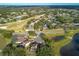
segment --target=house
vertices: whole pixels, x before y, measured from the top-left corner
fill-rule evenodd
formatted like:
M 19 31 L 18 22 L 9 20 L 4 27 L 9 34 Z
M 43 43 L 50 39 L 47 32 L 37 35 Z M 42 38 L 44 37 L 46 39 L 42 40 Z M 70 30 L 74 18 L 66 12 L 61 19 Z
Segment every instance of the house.
M 75 26 L 79 26 L 79 23 L 74 23 Z
M 44 30 L 48 29 L 48 27 L 46 23 L 43 27 L 43 31 Z
M 29 46 L 29 45 L 31 41 L 32 40 L 28 40 L 28 35 L 25 33 L 13 33 L 12 40 L 13 43 L 17 45 L 26 47 Z
M 79 23 L 74 23 L 72 24 L 74 29 L 79 29 Z
M 22 16 L 16 16 L 15 19 L 17 20 L 21 20 L 22 18 Z
M 21 43 L 23 41 L 28 40 L 26 34 L 20 33 L 15 33 L 11 34 L 13 35 L 13 41 L 16 41 L 16 43 Z
M 13 45 L 18 47 L 25 48 L 30 47 L 30 51 L 35 52 L 39 44 L 44 45 L 45 43 L 43 39 L 38 35 L 37 34 L 36 38 L 34 38 L 30 39 L 27 34 L 28 33 L 13 33 L 13 37 L 12 35 L 13 38 L 12 39 Z

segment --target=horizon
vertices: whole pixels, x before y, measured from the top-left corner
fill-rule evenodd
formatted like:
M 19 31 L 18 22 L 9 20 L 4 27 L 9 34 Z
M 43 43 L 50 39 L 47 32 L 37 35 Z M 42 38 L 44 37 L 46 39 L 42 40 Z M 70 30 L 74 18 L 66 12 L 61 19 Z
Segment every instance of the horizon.
M 4 5 L 4 6 L 8 5 L 13 6 L 33 6 L 31 5 L 36 6 L 34 5 L 38 6 L 42 5 L 44 6 L 48 5 L 46 6 L 50 5 L 55 6 L 53 5 L 57 6 L 61 5 L 68 6 L 78 6 L 79 4 L 79 3 L 0 3 L 0 5 Z

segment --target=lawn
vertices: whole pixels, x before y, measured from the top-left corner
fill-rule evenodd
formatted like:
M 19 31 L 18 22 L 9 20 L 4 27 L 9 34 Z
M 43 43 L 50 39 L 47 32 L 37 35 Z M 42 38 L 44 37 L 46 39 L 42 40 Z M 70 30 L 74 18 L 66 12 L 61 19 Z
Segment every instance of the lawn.
M 5 38 L 0 34 L 0 49 L 1 49 L 5 46 L 6 46 L 7 43 Z
M 55 36 L 61 36 L 65 34 L 63 29 L 61 28 L 59 29 L 53 29 L 47 30 L 43 30 L 43 33 L 49 38 Z
M 12 33 L 14 31 L 4 30 L 0 29 L 0 49 L 2 49 L 11 41 Z

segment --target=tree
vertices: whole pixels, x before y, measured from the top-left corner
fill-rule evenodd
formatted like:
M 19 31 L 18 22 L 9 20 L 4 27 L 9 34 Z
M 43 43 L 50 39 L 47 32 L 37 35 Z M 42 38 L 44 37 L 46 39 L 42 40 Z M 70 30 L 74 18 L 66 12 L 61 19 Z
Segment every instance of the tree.
M 12 45 L 14 44 L 11 43 L 9 44 L 3 49 L 2 54 L 5 56 L 25 56 L 26 54 L 26 52 L 24 48 L 20 48 L 19 46 L 19 48 Z
M 53 51 L 52 44 L 53 42 L 47 38 L 44 34 L 42 34 L 40 35 L 45 42 L 45 45 L 38 45 L 38 47 L 36 51 L 36 55 L 41 56 L 52 56 L 53 55 Z
M 73 21 L 72 17 L 66 16 L 58 16 L 56 17 L 59 22 L 64 23 L 72 23 Z
M 12 31 L 8 30 L 6 30 L 0 29 L 0 33 L 6 38 L 11 38 L 12 34 L 14 31 L 10 30 Z
M 26 52 L 24 48 L 16 48 L 15 53 L 16 56 L 25 56 L 26 54 Z
M 11 43 L 9 44 L 3 49 L 2 54 L 5 56 L 13 56 L 14 55 L 15 47 L 13 47 Z
M 29 35 L 32 36 L 36 36 L 36 35 L 35 31 L 28 31 Z
M 50 47 L 46 45 L 41 47 L 40 45 L 37 49 L 36 54 L 38 56 L 52 56 L 52 52 L 51 47 Z
M 75 23 L 79 23 L 79 17 L 75 18 L 73 22 Z

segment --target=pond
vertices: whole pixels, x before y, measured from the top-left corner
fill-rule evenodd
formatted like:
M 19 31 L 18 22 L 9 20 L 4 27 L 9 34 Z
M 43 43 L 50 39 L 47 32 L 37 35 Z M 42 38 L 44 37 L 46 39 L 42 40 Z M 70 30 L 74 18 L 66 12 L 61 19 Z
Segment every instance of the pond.
M 51 38 L 53 39 L 51 40 L 54 40 L 56 42 L 64 39 L 64 36 L 56 36 Z

